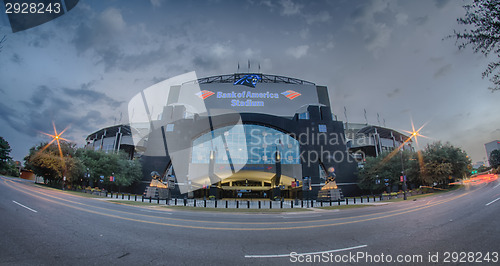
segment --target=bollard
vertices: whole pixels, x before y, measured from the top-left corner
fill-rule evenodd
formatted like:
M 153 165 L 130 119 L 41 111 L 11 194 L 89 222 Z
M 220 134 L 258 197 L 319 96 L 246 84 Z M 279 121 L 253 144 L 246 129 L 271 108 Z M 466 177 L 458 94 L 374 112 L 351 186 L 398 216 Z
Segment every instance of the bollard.
M 135 195 L 135 201 L 137 201 L 137 195 Z
M 113 192 L 111 190 L 110 194 L 110 198 L 113 198 Z
M 380 194 L 380 201 L 382 201 L 382 194 Z
M 339 198 L 338 200 L 337 203 L 338 201 L 338 206 L 342 205 L 341 204 L 340 205 L 341 201 Z
M 320 204 L 321 207 L 323 207 L 323 201 L 321 201 Z M 331 202 L 331 201 L 330 200 L 330 202 Z
M 369 196 L 367 196 L 367 202 L 369 202 Z
M 360 198 L 360 202 L 363 203 L 363 199 L 361 195 Z
M 376 196 L 374 194 L 373 196 L 373 200 L 375 203 L 376 199 Z
M 270 201 L 270 209 L 272 209 L 272 205 L 273 201 Z
M 282 210 L 283 206 L 283 201 L 280 201 L 280 207 Z
M 207 202 L 205 198 L 204 203 L 204 207 L 205 209 L 207 205 L 206 204 Z
M 226 200 L 225 204 L 225 208 L 228 208 L 228 201 Z
M 187 204 L 187 199 L 185 197 L 183 201 L 185 207 Z
M 354 201 L 353 204 L 356 204 L 356 198 L 354 196 L 353 201 Z
M 294 204 L 293 200 L 291 200 L 291 208 L 293 208 Z
M 236 208 L 239 208 L 239 201 L 236 201 Z
M 258 201 L 258 208 L 261 209 L 261 201 Z
M 348 204 L 348 198 L 345 198 L 345 202 L 347 206 Z
M 215 208 L 217 208 L 217 199 L 215 199 Z
M 169 199 L 167 198 L 166 197 L 165 202 L 166 200 L 165 205 L 169 205 Z
M 144 202 L 144 195 L 142 195 L 142 202 Z
M 249 210 L 250 206 L 250 201 L 247 201 L 247 207 Z
M 304 204 L 302 203 L 304 203 L 302 199 L 301 201 L 301 208 L 305 207 L 304 206 Z
M 192 206 L 196 207 L 196 199 L 194 199 L 194 205 Z
M 122 201 L 124 198 L 124 193 L 122 193 Z
M 151 203 L 152 202 L 152 198 L 150 196 L 149 198 L 149 203 Z
M 174 199 L 175 207 L 177 204 L 177 198 Z
M 131 196 L 129 192 L 128 194 L 128 200 L 130 200 L 130 196 Z
M 330 199 L 330 206 L 332 206 L 332 201 Z
M 157 200 L 157 204 L 160 204 L 160 198 L 158 196 Z

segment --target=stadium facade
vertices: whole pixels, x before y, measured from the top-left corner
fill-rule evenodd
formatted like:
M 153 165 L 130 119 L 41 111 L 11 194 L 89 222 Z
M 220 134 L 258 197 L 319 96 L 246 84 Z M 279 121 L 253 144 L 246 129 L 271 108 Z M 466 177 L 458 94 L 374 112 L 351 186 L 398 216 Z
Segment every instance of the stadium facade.
M 346 196 L 359 193 L 356 172 L 360 162 L 358 154 L 377 155 L 389 146 L 383 139 L 391 139 L 392 149 L 408 137 L 388 129 L 367 125 L 354 131 L 351 124 L 351 130 L 340 121 L 336 121 L 333 116 L 327 87 L 294 78 L 256 73 L 238 73 L 197 79 L 190 75 L 175 80 L 170 80 L 156 84 L 140 93 L 129 102 L 129 125 L 121 125 L 100 130 L 87 136 L 87 146 L 95 149 L 112 150 L 134 147 L 137 156 L 142 158 L 144 181 L 134 189 L 141 193 L 151 180 L 150 173 L 155 171 L 167 178 L 175 179 L 176 186 L 173 194 L 195 197 L 208 196 L 221 197 L 259 197 L 316 198 L 320 189 L 333 180 Z M 351 139 L 345 136 L 352 131 L 356 134 Z

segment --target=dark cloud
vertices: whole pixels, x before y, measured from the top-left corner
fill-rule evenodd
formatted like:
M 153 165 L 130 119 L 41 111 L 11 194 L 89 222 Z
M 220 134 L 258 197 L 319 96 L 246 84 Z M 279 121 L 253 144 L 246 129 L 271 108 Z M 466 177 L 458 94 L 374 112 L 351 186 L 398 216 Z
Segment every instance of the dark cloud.
M 425 16 L 415 18 L 415 20 L 416 24 L 421 26 L 422 25 L 426 23 L 429 19 L 427 15 Z
M 106 71 L 109 71 L 117 68 L 118 65 L 119 67 L 124 56 L 124 55 L 118 47 L 114 46 L 115 47 L 107 47 L 103 49 L 99 49 L 95 51 L 96 55 L 101 59 L 96 63 L 101 63 L 103 64 Z
M 0 102 L 0 119 L 4 121 L 13 128 L 19 131 L 23 128 L 18 122 L 20 120 L 20 116 L 19 112 L 14 109 L 7 106 L 4 103 Z
M 401 89 L 397 88 L 393 90 L 386 94 L 388 96 L 386 97 L 392 98 L 397 95 L 401 92 Z
M 197 57 L 196 55 L 192 61 L 193 64 L 195 69 L 212 70 L 216 70 L 220 68 L 218 61 L 214 60 L 208 56 L 206 56 L 198 55 Z
M 444 76 L 451 71 L 452 67 L 452 65 L 450 64 L 446 64 L 448 65 L 443 66 L 440 68 L 435 72 L 433 77 L 436 79 Z
M 434 0 L 435 6 L 439 8 L 443 8 L 449 1 L 450 0 Z
M 32 35 L 30 34 L 32 38 L 29 42 L 29 45 L 38 48 L 43 48 L 48 47 L 53 39 L 55 38 L 56 34 L 54 31 L 37 31 Z
M 72 101 L 81 101 L 87 103 L 101 103 L 117 108 L 124 102 L 120 101 L 116 101 L 105 94 L 101 92 L 99 92 L 84 88 L 78 89 L 63 88 L 62 90 L 65 95 L 69 96 Z M 84 84 L 83 87 L 88 87 L 88 84 Z
M 14 63 L 18 64 L 22 63 L 23 60 L 21 56 L 17 53 L 13 53 L 11 57 L 11 61 Z
M 43 105 L 46 99 L 52 97 L 53 95 L 53 93 L 51 89 L 44 85 L 42 85 L 37 88 L 33 94 L 30 99 L 30 103 L 27 103 L 30 105 L 39 107 Z

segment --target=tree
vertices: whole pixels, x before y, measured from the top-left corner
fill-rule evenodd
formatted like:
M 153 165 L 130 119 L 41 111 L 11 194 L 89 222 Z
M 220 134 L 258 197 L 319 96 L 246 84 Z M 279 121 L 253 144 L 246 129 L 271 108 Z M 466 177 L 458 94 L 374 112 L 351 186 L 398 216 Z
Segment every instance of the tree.
M 453 35 L 448 36 L 448 38 L 455 38 L 459 49 L 462 49 L 468 46 L 472 46 L 472 48 L 475 53 L 479 52 L 487 56 L 491 53 L 497 54 L 496 61 L 489 63 L 487 68 L 482 74 L 483 78 L 488 77 L 492 74 L 494 75 L 489 79 L 495 86 L 488 88 L 493 91 L 500 90 L 500 71 L 497 70 L 500 65 L 500 47 L 499 43 L 500 39 L 500 1 L 496 0 L 474 0 L 473 3 L 464 6 L 466 13 L 464 17 L 457 19 L 458 23 L 469 27 L 460 32 L 455 30 Z
M 500 166 L 500 150 L 493 150 L 490 154 L 489 163 L 492 168 L 496 168 Z
M 449 143 L 442 144 L 440 141 L 427 145 L 427 146 L 422 153 L 424 164 L 420 174 L 421 182 L 424 184 L 429 185 L 435 183 L 443 185 L 446 185 L 451 182 L 454 178 L 462 178 L 467 172 L 467 168 L 471 162 L 466 153 L 462 150 L 453 146 Z
M 15 162 L 13 161 L 11 155 L 10 157 L 11 148 L 8 142 L 2 137 L 0 137 L 0 174 L 8 175 L 13 176 L 19 176 L 19 171 L 17 167 Z
M 128 160 L 128 156 L 124 152 L 114 153 L 108 153 L 101 151 L 96 151 L 88 149 L 78 149 L 76 155 L 81 161 L 84 169 L 89 169 L 90 179 L 93 184 L 102 183 L 104 186 L 109 187 L 114 185 L 118 186 L 118 188 L 130 186 L 132 183 L 140 180 L 142 176 L 142 170 L 140 162 L 135 160 Z M 110 181 L 109 176 L 114 176 L 116 180 Z M 101 176 L 103 177 L 101 182 Z
M 416 173 L 415 168 L 419 166 L 416 160 L 416 155 L 414 152 L 404 151 L 402 156 L 400 152 L 394 153 L 384 153 L 377 157 L 367 157 L 364 166 L 359 172 L 359 186 L 363 189 L 378 193 L 386 190 L 385 180 L 388 179 L 389 186 L 392 187 L 392 184 L 399 184 L 403 168 L 408 181 L 413 183 L 418 180 L 415 176 Z
M 0 162 L 6 162 L 11 159 L 12 159 L 10 156 L 11 148 L 9 144 L 4 138 L 0 136 Z
M 35 175 L 44 177 L 45 182 L 51 185 L 56 186 L 61 185 L 65 176 L 67 183 L 74 184 L 78 182 L 83 175 L 82 165 L 78 158 L 74 158 L 76 149 L 76 145 L 62 140 L 59 140 L 60 146 L 59 148 L 57 144 L 53 143 L 49 145 L 46 143 L 42 143 L 39 145 L 31 148 L 29 155 L 24 158 L 26 168 L 33 171 Z M 61 158 L 60 150 L 62 154 Z

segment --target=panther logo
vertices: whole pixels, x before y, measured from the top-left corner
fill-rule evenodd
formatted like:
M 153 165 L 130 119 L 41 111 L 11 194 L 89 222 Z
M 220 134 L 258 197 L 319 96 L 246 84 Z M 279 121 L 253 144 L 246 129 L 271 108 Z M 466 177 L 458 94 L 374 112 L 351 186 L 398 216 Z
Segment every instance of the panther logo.
M 244 76 L 233 84 L 234 85 L 244 85 L 250 87 L 255 88 L 257 82 L 261 80 L 261 77 L 258 75 L 254 74 L 250 74 Z

